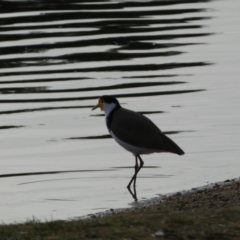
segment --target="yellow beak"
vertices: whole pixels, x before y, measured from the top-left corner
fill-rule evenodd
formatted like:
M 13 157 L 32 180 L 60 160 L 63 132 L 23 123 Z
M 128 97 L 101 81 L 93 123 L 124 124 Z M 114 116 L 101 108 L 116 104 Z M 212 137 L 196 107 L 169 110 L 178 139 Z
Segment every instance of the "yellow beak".
M 91 109 L 94 110 L 97 108 L 100 108 L 102 112 L 103 110 L 103 103 L 102 99 L 99 99 L 98 104 Z

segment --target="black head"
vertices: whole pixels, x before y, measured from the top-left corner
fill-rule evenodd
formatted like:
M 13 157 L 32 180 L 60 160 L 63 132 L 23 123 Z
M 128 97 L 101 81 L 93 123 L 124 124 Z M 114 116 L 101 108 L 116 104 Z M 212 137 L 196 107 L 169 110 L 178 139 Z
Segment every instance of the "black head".
M 118 101 L 115 97 L 106 95 L 100 97 L 97 105 L 92 108 L 92 110 L 96 110 L 94 109 L 99 108 L 102 110 L 100 111 L 106 111 L 106 109 L 112 109 L 112 106 L 114 106 L 114 109 L 117 109 L 121 107 Z M 113 104 L 115 105 L 112 105 Z
M 105 96 L 101 96 L 100 99 L 104 100 L 102 101 L 109 104 L 112 103 L 116 103 L 119 107 L 120 105 L 118 101 L 115 97 L 108 95 L 103 95 Z

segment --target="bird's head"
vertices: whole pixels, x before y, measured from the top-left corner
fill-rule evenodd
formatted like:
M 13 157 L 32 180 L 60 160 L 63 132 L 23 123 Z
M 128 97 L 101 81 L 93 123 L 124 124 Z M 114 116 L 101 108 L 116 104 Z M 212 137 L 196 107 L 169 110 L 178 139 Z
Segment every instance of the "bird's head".
M 106 95 L 105 95 L 101 97 L 100 97 L 97 105 L 92 108 L 92 110 L 96 110 L 94 109 L 99 108 L 106 113 L 108 113 L 115 109 L 115 108 L 119 108 L 120 106 L 119 102 L 118 101 L 115 97 Z

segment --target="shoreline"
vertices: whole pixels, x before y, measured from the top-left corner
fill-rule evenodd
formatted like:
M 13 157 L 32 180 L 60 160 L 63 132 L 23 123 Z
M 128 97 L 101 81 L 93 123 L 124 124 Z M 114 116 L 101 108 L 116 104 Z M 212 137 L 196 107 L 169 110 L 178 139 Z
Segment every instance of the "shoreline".
M 150 199 L 141 200 L 137 202 L 133 202 L 131 207 L 127 208 L 122 208 L 110 209 L 103 212 L 100 212 L 86 215 L 78 218 L 79 217 L 73 218 L 76 219 L 83 219 L 81 220 L 92 218 L 105 217 L 120 213 L 124 213 L 131 212 L 137 210 L 141 210 L 141 208 L 145 209 L 148 208 L 153 207 L 156 205 L 162 204 L 166 201 L 172 200 L 176 200 L 181 197 L 187 198 L 192 196 L 195 194 L 213 191 L 216 189 L 229 187 L 233 183 L 239 183 L 240 185 L 240 177 L 236 178 L 230 179 L 213 183 L 209 183 L 206 185 L 198 187 L 191 188 L 190 190 L 185 190 L 166 194 L 156 197 L 154 197 Z
M 163 240 L 240 240 L 240 178 L 235 179 L 222 181 L 186 191 L 169 194 L 163 198 L 158 197 L 142 201 L 132 208 L 110 210 L 92 215 L 83 218 L 64 220 L 58 220 L 43 222 L 33 219 L 23 223 L 7 224 L 0 225 L 0 232 L 1 240 L 30 240 L 34 239 L 53 240 L 71 240 L 84 239 L 82 240 L 96 239 L 103 240 L 107 239 L 136 240 L 134 239 L 151 240 L 156 238 Z

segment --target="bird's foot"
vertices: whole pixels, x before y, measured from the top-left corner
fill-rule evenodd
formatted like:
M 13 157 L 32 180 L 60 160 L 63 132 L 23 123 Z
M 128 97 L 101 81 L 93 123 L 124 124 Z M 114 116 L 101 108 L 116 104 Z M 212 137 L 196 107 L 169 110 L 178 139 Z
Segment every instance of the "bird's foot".
M 132 191 L 130 187 L 131 186 L 127 186 L 127 188 L 129 192 L 132 196 L 135 202 L 137 202 L 138 201 L 136 193 L 136 189 L 134 189 L 134 194 Z

